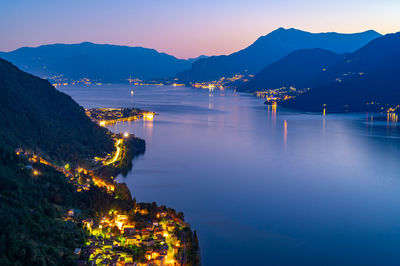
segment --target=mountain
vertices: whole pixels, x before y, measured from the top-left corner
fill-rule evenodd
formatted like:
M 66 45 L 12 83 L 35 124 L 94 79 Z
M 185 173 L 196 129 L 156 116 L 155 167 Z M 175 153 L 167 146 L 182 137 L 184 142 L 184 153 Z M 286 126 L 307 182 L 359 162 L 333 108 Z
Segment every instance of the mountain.
M 276 61 L 294 51 L 301 49 L 320 48 L 330 50 L 337 53 L 353 52 L 377 37 L 382 35 L 372 30 L 360 33 L 351 34 L 329 33 L 311 33 L 291 28 L 291 29 L 280 28 L 266 35 L 261 37 L 248 47 L 230 55 L 214 56 L 196 61 L 189 70 L 181 72 L 177 75 L 179 79 L 185 82 L 194 82 L 214 80 L 224 76 L 232 76 L 238 73 L 243 73 L 256 74 L 266 66 Z
M 205 55 L 200 55 L 200 56 L 193 58 L 191 58 L 187 59 L 188 62 L 193 63 L 201 59 L 204 59 L 210 57 Z
M 47 81 L 23 72 L 7 61 L 0 58 L 0 145 L 14 148 L 19 147 L 41 151 L 57 160 L 76 161 L 80 159 L 86 159 L 90 156 L 102 156 L 105 151 L 109 152 L 114 149 L 112 140 L 107 130 L 92 122 L 86 115 L 84 109 L 77 104 L 70 96 L 58 91 Z
M 83 78 L 87 78 L 104 82 L 117 82 L 128 79 L 131 75 L 134 78 L 147 79 L 170 76 L 189 68 L 191 63 L 185 60 L 178 59 L 170 55 L 164 53 L 160 53 L 155 50 L 139 47 L 134 47 L 100 44 L 96 44 L 88 42 L 77 44 L 59 44 L 45 45 L 34 48 L 25 47 L 6 53 L 0 53 L 0 57 L 11 62 L 26 72 L 43 77 L 48 77 L 62 75 L 67 78 L 77 80 Z
M 344 60 L 328 69 L 328 70 L 317 78 L 315 82 L 322 85 L 312 87 L 310 91 L 299 96 L 294 99 L 280 103 L 286 107 L 312 111 L 321 111 L 325 104 L 328 112 L 379 110 L 397 106 L 400 102 L 400 49 L 400 33 L 389 34 L 374 40 L 350 55 Z
M 254 76 L 254 78 L 243 86 L 238 88 L 238 91 L 244 91 L 253 92 L 259 90 L 263 90 L 274 89 L 284 87 L 293 87 L 301 89 L 310 87 L 313 78 L 327 70 L 331 66 L 343 60 L 348 54 L 337 54 L 333 52 L 318 48 L 313 49 L 304 49 L 295 51 L 263 69 L 261 72 Z

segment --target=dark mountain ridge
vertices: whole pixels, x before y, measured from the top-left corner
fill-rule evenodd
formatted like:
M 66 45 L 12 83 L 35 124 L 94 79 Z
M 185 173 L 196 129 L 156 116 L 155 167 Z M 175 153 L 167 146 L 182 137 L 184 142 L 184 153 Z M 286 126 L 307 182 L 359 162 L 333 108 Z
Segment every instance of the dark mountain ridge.
M 337 53 L 353 52 L 375 38 L 382 36 L 378 33 L 371 30 L 360 33 L 350 34 L 332 33 L 311 33 L 291 28 L 291 29 L 280 28 L 270 33 L 261 37 L 248 47 L 230 55 L 214 56 L 204 59 L 199 60 L 193 64 L 190 70 L 184 71 L 178 74 L 178 78 L 185 82 L 196 82 L 214 80 L 224 76 L 232 76 L 238 73 L 243 73 L 256 74 L 266 66 L 276 61 L 294 51 L 301 49 L 320 48 L 330 50 Z
M 299 89 L 308 88 L 312 85 L 313 78 L 327 70 L 331 66 L 343 60 L 343 59 L 350 54 L 339 54 L 326 50 L 317 48 L 315 49 L 304 49 L 295 51 L 268 66 L 256 75 L 255 75 L 253 79 L 241 87 L 238 88 L 239 91 L 253 92 L 259 90 L 266 90 L 292 86 Z
M 6 53 L 0 53 L 1 57 L 11 62 L 23 70 L 35 75 L 46 77 L 62 75 L 67 78 L 76 80 L 84 78 L 87 78 L 104 82 L 119 82 L 127 79 L 131 76 L 135 78 L 146 79 L 171 76 L 178 72 L 189 68 L 191 63 L 186 60 L 178 59 L 170 55 L 164 53 L 160 53 L 153 49 L 149 49 L 141 47 L 135 47 L 101 44 L 96 44 L 87 42 L 76 44 L 57 44 L 43 45 L 35 48 L 25 47 Z
M 389 107 L 394 107 L 400 104 L 400 39 L 400 33 L 388 34 L 372 41 L 347 57 L 339 63 L 333 66 L 313 81 L 319 85 L 314 87 L 308 92 L 299 96 L 293 100 L 282 102 L 281 104 L 287 107 L 311 111 L 321 111 L 323 105 L 326 105 L 328 111 L 334 112 L 376 110 L 374 111 L 385 110 Z

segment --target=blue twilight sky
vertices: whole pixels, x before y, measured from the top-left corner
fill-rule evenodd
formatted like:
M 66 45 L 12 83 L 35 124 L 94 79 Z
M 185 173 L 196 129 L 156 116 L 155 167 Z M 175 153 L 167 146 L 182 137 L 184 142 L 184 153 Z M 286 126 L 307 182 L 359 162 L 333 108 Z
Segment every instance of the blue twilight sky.
M 93 0 L 0 0 L 0 51 L 9 51 L 24 46 L 34 46 L 51 43 L 75 43 L 85 41 L 148 47 L 174 55 L 180 58 L 195 57 L 201 54 L 211 55 L 218 54 L 227 54 L 243 48 L 255 41 L 259 36 L 264 35 L 279 27 L 292 27 L 313 32 L 335 31 L 349 33 L 373 29 L 381 33 L 400 32 L 400 0 L 239 0 Z

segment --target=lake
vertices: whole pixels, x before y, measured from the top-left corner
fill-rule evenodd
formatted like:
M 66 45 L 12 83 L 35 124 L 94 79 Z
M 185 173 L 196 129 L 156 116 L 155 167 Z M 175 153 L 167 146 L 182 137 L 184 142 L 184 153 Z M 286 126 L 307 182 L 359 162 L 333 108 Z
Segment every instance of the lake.
M 167 86 L 151 86 L 131 87 L 127 85 L 105 85 L 99 86 L 59 87 L 84 107 L 135 107 L 158 112 L 153 121 L 137 121 L 121 123 L 109 126 L 112 131 L 133 133 L 146 140 L 146 153 L 134 160 L 133 170 L 125 177 L 119 177 L 120 181 L 126 182 L 137 201 L 158 203 L 184 212 L 185 218 L 198 233 L 203 265 L 400 265 L 400 129 L 396 123 L 387 122 L 384 116 L 381 121 L 378 114 L 329 114 L 325 115 L 301 113 L 264 105 L 262 99 L 228 90 L 207 90 Z

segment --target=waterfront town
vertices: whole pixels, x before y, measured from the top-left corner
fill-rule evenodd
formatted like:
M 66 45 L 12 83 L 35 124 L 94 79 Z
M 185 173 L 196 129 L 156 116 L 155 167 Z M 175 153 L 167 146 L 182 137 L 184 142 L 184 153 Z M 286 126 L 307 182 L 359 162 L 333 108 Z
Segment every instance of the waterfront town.
M 260 98 L 265 98 L 266 102 L 270 102 L 268 103 L 283 101 L 295 98 L 299 95 L 304 93 L 310 90 L 309 88 L 302 89 L 298 89 L 292 86 L 288 87 L 283 87 L 275 89 L 270 89 L 266 90 L 256 91 L 253 94 Z
M 79 265 L 192 265 L 188 259 L 189 254 L 193 254 L 194 246 L 198 253 L 196 233 L 192 234 L 190 227 L 184 220 L 183 213 L 163 206 L 159 206 L 155 203 L 136 203 L 125 184 L 116 182 L 114 176 L 102 175 L 105 168 L 117 168 L 125 160 L 133 160 L 128 158 L 129 142 L 135 137 L 127 133 L 122 134 L 113 134 L 115 145 L 115 150 L 112 154 L 108 154 L 103 158 L 94 158 L 89 166 L 73 166 L 68 163 L 62 166 L 52 162 L 30 150 L 24 150 L 20 148 L 15 150 L 16 155 L 26 160 L 25 168 L 32 173 L 33 178 L 39 178 L 47 166 L 63 174 L 68 182 L 73 185 L 77 193 L 89 193 L 93 190 L 101 190 L 109 199 L 130 204 L 129 208 L 111 207 L 92 216 L 88 211 L 78 209 L 71 209 L 65 210 L 64 221 L 74 223 L 81 226 L 86 233 L 86 240 L 84 245 L 76 247 L 74 252 Z
M 101 85 L 104 84 L 99 81 L 92 80 L 88 78 L 81 78 L 76 80 L 64 77 L 64 76 L 62 73 L 61 75 L 49 76 L 45 76 L 44 78 L 50 81 L 53 86 L 57 88 L 58 87 L 72 85 Z
M 233 89 L 235 89 L 241 85 L 242 85 L 247 82 L 252 78 L 254 77 L 254 75 L 242 74 L 237 74 L 231 77 L 222 77 L 219 79 L 214 81 L 204 82 L 199 82 L 187 84 L 195 88 L 207 89 L 211 90 L 218 89 L 223 90 L 228 88 Z
M 214 88 L 223 90 L 227 88 L 234 89 L 238 87 L 251 80 L 255 75 L 245 73 L 245 74 L 238 73 L 233 76 L 222 77 L 217 80 L 204 82 L 189 82 L 189 83 L 180 81 L 178 78 L 173 78 L 156 80 L 143 80 L 139 78 L 130 77 L 120 82 L 124 83 L 128 82 L 132 86 L 161 86 L 170 85 L 175 87 L 188 86 L 205 89 Z M 95 80 L 88 78 L 81 78 L 77 80 L 72 79 L 68 78 L 61 74 L 62 75 L 50 76 L 43 77 L 49 80 L 54 87 L 68 86 L 85 85 L 95 85 L 100 86 L 106 84 L 100 80 Z
M 92 108 L 85 110 L 87 116 L 91 118 L 95 122 L 99 124 L 100 126 L 104 126 L 117 123 L 118 122 L 123 122 L 137 120 L 137 119 L 152 120 L 157 113 L 142 110 L 134 108 Z
M 48 76 L 44 76 L 45 79 L 49 80 L 54 87 L 70 86 L 85 85 L 93 85 L 100 86 L 106 84 L 111 84 L 109 83 L 105 83 L 101 80 L 95 80 L 87 77 L 78 79 L 74 79 L 68 78 L 61 74 L 62 75 Z M 143 80 L 136 78 L 128 77 L 130 78 L 120 81 L 124 84 L 127 80 L 130 85 L 137 86 L 149 86 L 151 85 L 158 86 L 169 85 L 180 86 L 184 85 L 176 82 L 176 80 L 147 80 Z

